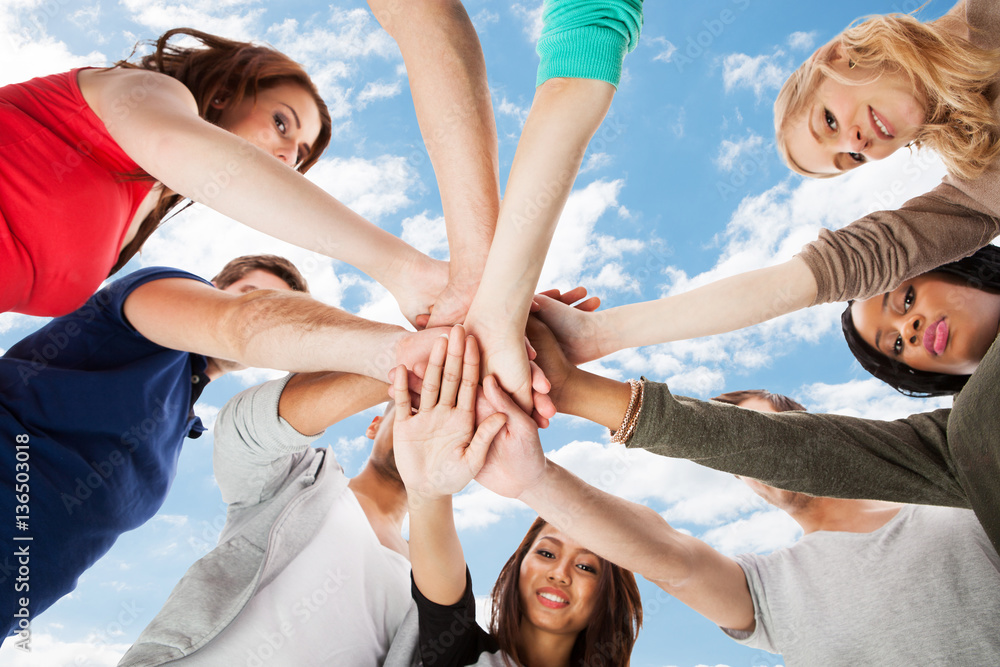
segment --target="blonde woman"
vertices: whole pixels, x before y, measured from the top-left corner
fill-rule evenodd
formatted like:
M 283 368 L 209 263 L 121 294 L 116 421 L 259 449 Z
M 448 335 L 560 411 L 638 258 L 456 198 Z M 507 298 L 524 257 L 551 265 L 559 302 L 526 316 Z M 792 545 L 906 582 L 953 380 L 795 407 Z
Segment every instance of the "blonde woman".
M 594 313 L 569 308 L 555 300 L 540 297 L 540 316 L 556 333 L 574 363 L 589 361 L 622 349 L 731 331 L 813 305 L 866 298 L 891 291 L 906 280 L 976 251 L 1000 233 L 1000 132 L 997 87 L 1000 82 L 1000 3 L 993 0 L 963 0 L 937 21 L 923 23 L 903 15 L 875 16 L 853 26 L 813 54 L 786 83 L 775 105 L 778 146 L 794 170 L 814 176 L 832 176 L 887 155 L 909 144 L 929 146 L 942 156 L 950 172 L 934 190 L 906 202 L 899 210 L 875 212 L 837 231 L 821 230 L 819 238 L 785 263 L 717 281 L 687 293 Z

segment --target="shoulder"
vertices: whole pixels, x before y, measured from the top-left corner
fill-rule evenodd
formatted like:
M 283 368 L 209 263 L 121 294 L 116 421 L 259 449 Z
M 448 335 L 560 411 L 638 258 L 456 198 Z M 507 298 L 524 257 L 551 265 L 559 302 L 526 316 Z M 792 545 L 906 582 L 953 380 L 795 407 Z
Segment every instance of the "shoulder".
M 124 119 L 130 111 L 153 100 L 173 99 L 183 104 L 186 109 L 197 115 L 197 104 L 190 90 L 180 81 L 168 75 L 144 69 L 120 68 L 90 69 L 80 70 L 78 74 L 78 84 L 83 98 L 98 116 L 107 124 Z

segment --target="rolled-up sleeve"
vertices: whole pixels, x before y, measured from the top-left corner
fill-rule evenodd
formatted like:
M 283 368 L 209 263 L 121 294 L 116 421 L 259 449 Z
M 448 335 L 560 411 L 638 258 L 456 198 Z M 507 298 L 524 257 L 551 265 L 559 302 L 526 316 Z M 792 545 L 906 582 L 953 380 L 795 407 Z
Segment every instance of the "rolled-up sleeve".
M 540 61 L 536 82 L 537 86 L 554 77 L 583 78 L 603 80 L 617 87 L 620 80 L 625 55 L 636 47 L 642 26 L 642 0 L 546 0 L 543 10 L 543 29 L 536 48 Z

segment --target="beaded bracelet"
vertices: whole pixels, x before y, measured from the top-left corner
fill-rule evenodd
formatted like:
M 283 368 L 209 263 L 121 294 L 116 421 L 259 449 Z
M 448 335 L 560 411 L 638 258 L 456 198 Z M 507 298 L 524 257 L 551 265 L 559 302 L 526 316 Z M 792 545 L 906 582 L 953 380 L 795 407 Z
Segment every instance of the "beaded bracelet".
M 644 390 L 644 382 L 631 379 L 628 380 L 631 390 L 630 401 L 627 409 L 623 417 L 621 425 L 617 431 L 609 431 L 611 437 L 611 441 L 618 444 L 624 444 L 630 439 L 637 425 L 642 406 Z

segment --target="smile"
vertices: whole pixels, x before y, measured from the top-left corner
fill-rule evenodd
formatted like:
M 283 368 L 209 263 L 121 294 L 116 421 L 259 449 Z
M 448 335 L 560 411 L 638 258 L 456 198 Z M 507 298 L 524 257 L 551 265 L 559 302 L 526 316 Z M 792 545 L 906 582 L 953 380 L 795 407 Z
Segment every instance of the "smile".
M 891 139 L 895 137 L 887 126 L 885 121 L 870 107 L 869 108 L 870 117 L 874 130 L 875 128 L 877 134 L 883 139 Z
M 541 604 L 552 609 L 557 609 L 565 607 L 569 605 L 569 600 L 551 589 L 546 589 L 537 592 L 537 596 Z

